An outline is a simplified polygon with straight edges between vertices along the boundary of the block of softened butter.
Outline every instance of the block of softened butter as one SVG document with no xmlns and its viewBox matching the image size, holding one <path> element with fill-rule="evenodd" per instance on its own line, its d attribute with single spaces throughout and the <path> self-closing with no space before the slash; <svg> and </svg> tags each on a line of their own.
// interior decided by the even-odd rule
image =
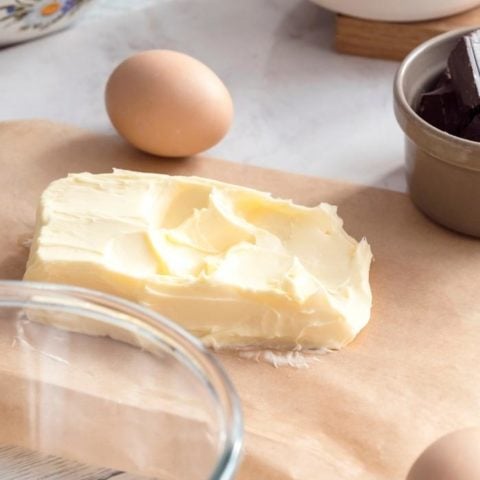
<svg viewBox="0 0 480 480">
<path fill-rule="evenodd" d="M 371 307 L 369 272 L 372 255 L 367 240 L 356 241 L 345 232 L 335 207 L 324 203 L 314 208 L 297 205 L 288 200 L 274 199 L 270 194 L 203 178 L 174 176 L 116 170 L 108 174 L 72 174 L 51 184 L 42 195 L 37 215 L 37 224 L 24 279 L 72 284 L 115 294 L 146 305 L 175 321 L 213 347 L 323 348 L 338 349 L 353 339 L 369 320 Z"/>
</svg>

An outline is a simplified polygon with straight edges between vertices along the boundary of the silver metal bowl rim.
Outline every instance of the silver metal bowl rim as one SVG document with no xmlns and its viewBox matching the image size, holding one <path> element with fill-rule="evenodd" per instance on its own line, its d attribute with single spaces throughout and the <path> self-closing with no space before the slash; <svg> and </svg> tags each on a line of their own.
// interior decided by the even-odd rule
<svg viewBox="0 0 480 480">
<path fill-rule="evenodd" d="M 0 280 L 0 307 L 3 294 L 2 289 L 14 289 L 20 293 L 34 290 L 39 293 L 60 295 L 69 298 L 80 298 L 93 306 L 98 303 L 103 309 L 112 310 L 112 320 L 114 310 L 109 304 L 115 307 L 120 311 L 129 315 L 149 318 L 156 324 L 160 325 L 170 334 L 173 340 L 178 338 L 191 348 L 191 352 L 211 367 L 223 389 L 223 393 L 229 404 L 230 418 L 225 419 L 226 425 L 224 447 L 208 480 L 232 480 L 239 466 L 242 456 L 242 452 L 244 432 L 243 417 L 240 399 L 229 377 L 221 364 L 209 350 L 195 337 L 174 322 L 148 308 L 121 298 L 90 289 L 67 285 L 42 282 L 36 282 L 13 280 Z M 29 300 L 29 307 L 36 303 L 40 306 L 48 307 L 48 304 L 35 300 Z M 227 412 L 223 411 L 224 416 L 228 417 Z M 159 336 L 158 340 L 162 341 Z"/>
<path fill-rule="evenodd" d="M 472 141 L 455 136 L 441 130 L 431 125 L 420 117 L 407 101 L 403 87 L 404 80 L 410 66 L 417 58 L 423 55 L 439 43 L 457 37 L 462 36 L 479 28 L 468 27 L 456 29 L 434 37 L 421 44 L 409 53 L 402 62 L 396 73 L 394 81 L 394 107 L 397 120 L 407 136 L 408 134 L 405 130 L 405 123 L 402 117 L 409 118 L 415 125 L 438 143 L 439 147 L 443 147 L 449 150 L 466 150 L 471 151 L 476 154 L 480 154 L 480 142 Z M 480 163 L 477 165 L 466 164 L 463 162 L 455 161 L 456 155 L 449 155 L 438 159 L 450 164 L 467 169 L 476 170 L 480 170 Z"/>
</svg>

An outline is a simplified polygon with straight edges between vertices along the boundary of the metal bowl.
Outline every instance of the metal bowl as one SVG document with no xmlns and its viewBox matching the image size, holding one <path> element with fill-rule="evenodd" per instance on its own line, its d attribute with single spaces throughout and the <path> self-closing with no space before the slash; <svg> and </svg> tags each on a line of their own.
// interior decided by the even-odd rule
<svg viewBox="0 0 480 480">
<path fill-rule="evenodd" d="M 480 143 L 459 138 L 442 131 L 425 122 L 415 111 L 419 97 L 426 87 L 446 66 L 448 56 L 460 38 L 473 30 L 470 28 L 453 31 L 436 37 L 424 43 L 411 52 L 405 59 L 398 70 L 394 83 L 394 103 L 396 118 L 405 135 L 405 155 L 407 180 L 412 200 L 428 217 L 449 228 L 462 233 L 480 237 Z"/>
</svg>

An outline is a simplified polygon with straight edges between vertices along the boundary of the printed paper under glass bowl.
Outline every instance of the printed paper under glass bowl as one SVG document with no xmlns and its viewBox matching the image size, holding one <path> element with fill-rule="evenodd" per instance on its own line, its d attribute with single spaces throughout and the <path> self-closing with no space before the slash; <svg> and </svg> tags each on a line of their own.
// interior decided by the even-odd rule
<svg viewBox="0 0 480 480">
<path fill-rule="evenodd" d="M 54 32 L 64 28 L 71 24 L 79 15 L 85 11 L 86 7 L 92 4 L 94 0 L 0 0 L 0 45 L 7 45 L 28 40 Z"/>
<path fill-rule="evenodd" d="M 56 478 L 62 472 L 71 472 L 71 478 L 109 478 L 128 471 L 128 478 L 153 478 L 161 480 L 233 480 L 239 462 L 242 440 L 242 421 L 238 398 L 228 378 L 214 357 L 198 341 L 164 318 L 132 303 L 89 290 L 44 284 L 2 281 L 0 285 L 0 423 L 0 478 Z"/>
</svg>

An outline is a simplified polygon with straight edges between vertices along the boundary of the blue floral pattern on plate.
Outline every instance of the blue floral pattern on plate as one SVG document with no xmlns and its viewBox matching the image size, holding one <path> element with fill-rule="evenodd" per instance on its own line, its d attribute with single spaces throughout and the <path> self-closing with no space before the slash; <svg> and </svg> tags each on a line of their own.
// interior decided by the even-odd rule
<svg viewBox="0 0 480 480">
<path fill-rule="evenodd" d="M 6 28 L 16 24 L 20 30 L 45 30 L 66 17 L 71 15 L 77 11 L 83 4 L 87 3 L 91 0 L 13 0 L 6 5 L 0 6 L 0 27 L 3 23 Z"/>
</svg>

